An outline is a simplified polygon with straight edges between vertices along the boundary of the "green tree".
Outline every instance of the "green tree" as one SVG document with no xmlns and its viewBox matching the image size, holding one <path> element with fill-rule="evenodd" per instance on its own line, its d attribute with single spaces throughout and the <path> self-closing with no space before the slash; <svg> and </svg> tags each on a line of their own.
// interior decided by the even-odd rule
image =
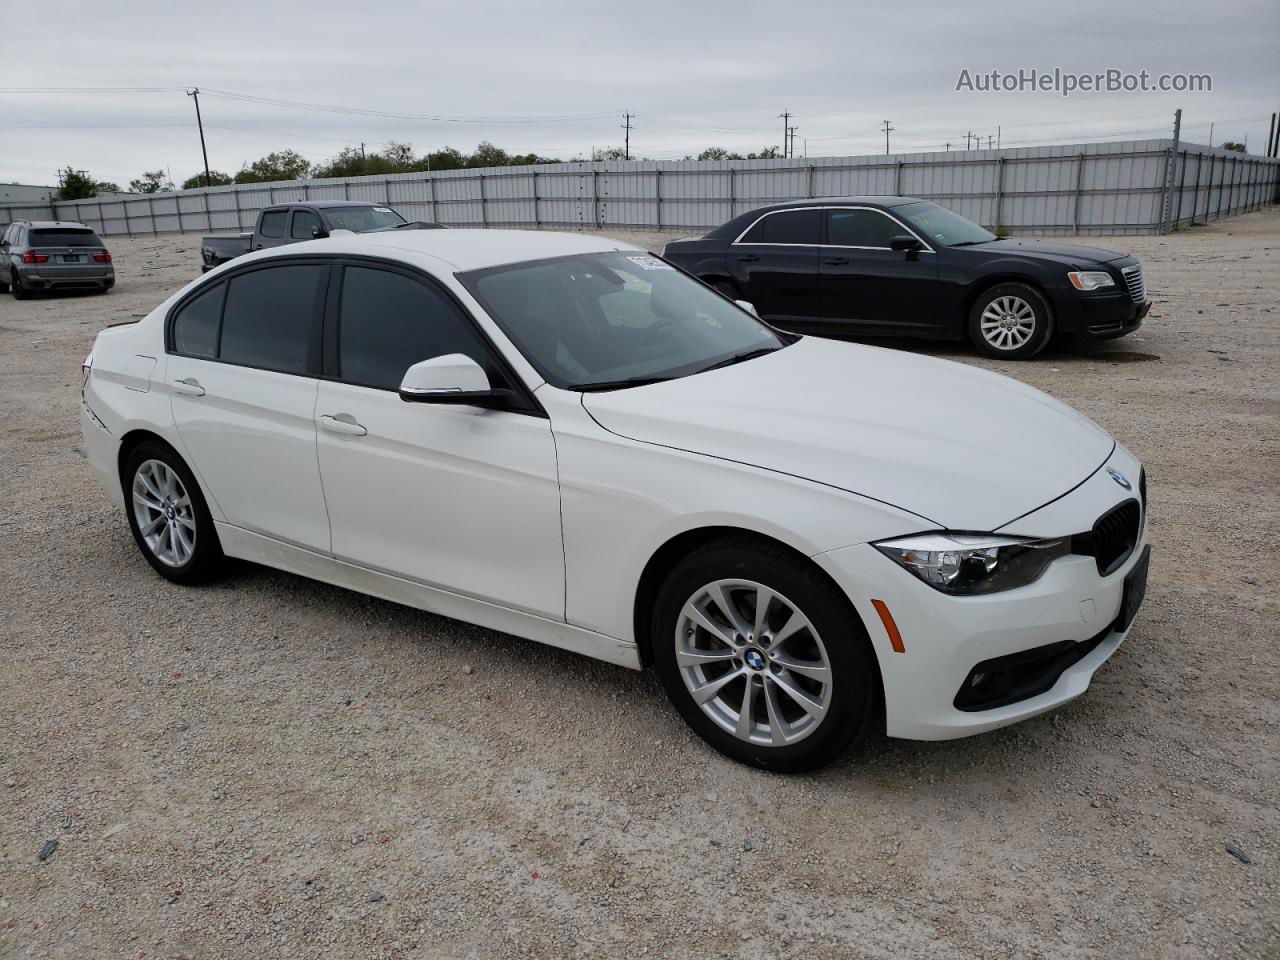
<svg viewBox="0 0 1280 960">
<path fill-rule="evenodd" d="M 722 147 L 716 146 L 705 148 L 695 159 L 702 160 L 707 160 L 744 159 L 741 154 L 729 151 Z"/>
<path fill-rule="evenodd" d="M 762 148 L 759 152 L 755 152 L 747 154 L 747 159 L 770 159 L 781 158 L 782 154 L 780 148 L 775 145 L 771 145 Z"/>
<path fill-rule="evenodd" d="M 1225 141 L 1220 145 L 1221 149 L 1242 153 L 1247 153 L 1246 147 L 1243 143 L 1230 141 Z"/>
<path fill-rule="evenodd" d="M 228 185 L 234 182 L 230 175 L 216 170 L 210 170 L 207 184 L 205 174 L 201 172 L 190 177 L 182 183 L 182 189 L 193 189 L 208 186 L 215 186 Z"/>
<path fill-rule="evenodd" d="M 415 163 L 415 169 L 420 171 L 427 170 L 445 170 L 460 169 L 466 166 L 466 157 L 456 148 L 446 146 L 441 149 L 427 154 Z"/>
<path fill-rule="evenodd" d="M 85 171 L 77 171 L 69 166 L 59 171 L 58 175 L 60 184 L 57 194 L 58 200 L 71 200 L 91 198 L 101 193 L 112 192 L 119 192 L 119 186 L 113 183 L 96 181 Z"/>
<path fill-rule="evenodd" d="M 509 165 L 511 161 L 510 155 L 504 150 L 497 147 L 488 141 L 482 141 L 471 155 L 466 158 L 465 166 L 470 167 L 488 167 Z"/>
<path fill-rule="evenodd" d="M 269 182 L 304 179 L 308 177 L 311 167 L 311 163 L 291 148 L 280 151 L 273 152 L 244 167 L 235 176 L 235 183 Z"/>
<path fill-rule="evenodd" d="M 149 194 L 164 191 L 172 191 L 174 187 L 173 183 L 167 177 L 164 170 L 145 171 L 141 177 L 130 182 L 130 192 Z"/>
</svg>

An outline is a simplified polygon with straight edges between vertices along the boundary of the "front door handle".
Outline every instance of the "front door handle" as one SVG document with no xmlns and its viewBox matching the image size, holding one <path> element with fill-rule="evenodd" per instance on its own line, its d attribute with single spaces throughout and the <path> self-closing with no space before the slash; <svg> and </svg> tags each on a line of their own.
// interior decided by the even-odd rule
<svg viewBox="0 0 1280 960">
<path fill-rule="evenodd" d="M 175 380 L 174 383 L 175 392 L 188 396 L 199 397 L 204 396 L 206 391 L 194 377 L 188 377 L 181 379 Z"/>
<path fill-rule="evenodd" d="M 848 257 L 832 257 L 824 260 L 824 263 L 828 265 L 846 265 L 850 262 Z"/>
<path fill-rule="evenodd" d="M 747 254 L 738 256 L 738 260 L 742 262 L 755 262 L 759 260 L 759 256 L 754 254 Z"/>
<path fill-rule="evenodd" d="M 351 414 L 341 413 L 336 415 L 321 415 L 319 419 L 321 427 L 331 433 L 348 436 L 367 436 L 367 429 L 356 421 Z"/>
</svg>

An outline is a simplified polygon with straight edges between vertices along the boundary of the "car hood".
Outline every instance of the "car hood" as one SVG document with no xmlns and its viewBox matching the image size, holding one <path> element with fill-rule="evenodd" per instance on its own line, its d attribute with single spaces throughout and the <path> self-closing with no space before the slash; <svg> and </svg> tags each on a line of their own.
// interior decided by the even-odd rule
<svg viewBox="0 0 1280 960">
<path fill-rule="evenodd" d="M 842 489 L 902 508 L 947 529 L 990 532 L 1070 491 L 1099 468 L 1111 454 L 1115 441 L 1094 423 L 1044 393 L 1013 380 L 974 367 L 898 351 L 806 337 L 783 350 L 717 370 L 642 387 L 582 395 L 585 408 L 602 427 L 621 436 L 777 471 Z"/>
<path fill-rule="evenodd" d="M 1050 259 L 1059 262 L 1075 264 L 1104 263 L 1125 259 L 1128 255 L 1086 245 L 1062 242 L 1050 239 L 1005 238 L 958 249 L 979 251 L 989 253 Z"/>
</svg>

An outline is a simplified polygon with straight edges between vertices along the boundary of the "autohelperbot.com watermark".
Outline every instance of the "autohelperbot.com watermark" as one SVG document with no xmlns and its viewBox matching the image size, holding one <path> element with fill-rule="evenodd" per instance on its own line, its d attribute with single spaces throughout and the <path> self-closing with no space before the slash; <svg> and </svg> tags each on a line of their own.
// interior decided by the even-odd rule
<svg viewBox="0 0 1280 960">
<path fill-rule="evenodd" d="M 1088 73 L 1078 73 L 1054 67 L 1051 71 L 1035 68 L 1020 68 L 1015 71 L 973 71 L 963 67 L 956 82 L 955 92 L 1004 93 L 1029 92 L 1055 93 L 1065 98 L 1077 93 L 1191 92 L 1189 93 L 1212 92 L 1213 79 L 1211 74 L 1189 73 L 1154 73 L 1148 70 L 1130 71 L 1114 68 Z"/>
</svg>

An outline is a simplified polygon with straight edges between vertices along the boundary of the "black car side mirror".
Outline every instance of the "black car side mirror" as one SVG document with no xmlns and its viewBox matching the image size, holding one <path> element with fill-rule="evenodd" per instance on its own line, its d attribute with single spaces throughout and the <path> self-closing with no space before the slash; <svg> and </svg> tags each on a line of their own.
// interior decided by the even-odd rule
<svg viewBox="0 0 1280 960">
<path fill-rule="evenodd" d="M 898 235 L 890 238 L 889 242 L 889 246 L 891 250 L 902 252 L 911 252 L 920 250 L 922 246 L 918 238 L 908 235 Z"/>
<path fill-rule="evenodd" d="M 315 239 L 320 239 L 327 238 L 330 232 L 320 225 L 312 229 L 312 237 Z"/>
</svg>

